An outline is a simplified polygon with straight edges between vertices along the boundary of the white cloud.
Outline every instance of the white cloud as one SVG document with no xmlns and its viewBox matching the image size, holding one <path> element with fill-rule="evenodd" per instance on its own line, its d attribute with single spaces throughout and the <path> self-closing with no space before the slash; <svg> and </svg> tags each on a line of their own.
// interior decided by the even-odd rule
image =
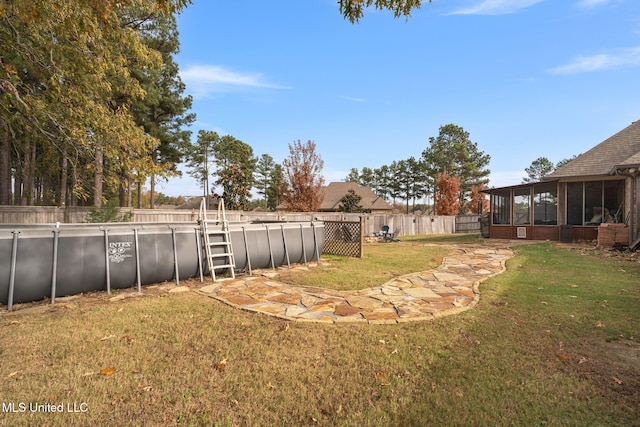
<svg viewBox="0 0 640 427">
<path fill-rule="evenodd" d="M 640 46 L 632 48 L 624 48 L 612 50 L 608 52 L 586 56 L 578 56 L 574 58 L 567 64 L 548 70 L 554 74 L 574 74 L 612 69 L 628 66 L 640 66 Z"/>
<path fill-rule="evenodd" d="M 618 0 L 582 0 L 578 1 L 577 6 L 581 8 L 591 8 L 616 2 Z"/>
<path fill-rule="evenodd" d="M 180 72 L 181 79 L 185 82 L 188 91 L 192 93 L 195 97 L 203 97 L 212 93 L 227 92 L 244 88 L 257 88 L 286 89 L 287 87 L 269 82 L 261 73 L 256 73 L 238 72 L 216 65 L 193 65 Z"/>
<path fill-rule="evenodd" d="M 340 96 L 340 98 L 350 101 L 355 102 L 365 102 L 366 100 L 367 99 L 354 97 L 346 96 Z"/>
<path fill-rule="evenodd" d="M 457 10 L 449 14 L 452 15 L 490 15 L 509 14 L 534 5 L 545 0 L 483 0 L 477 5 L 462 9 Z"/>
</svg>

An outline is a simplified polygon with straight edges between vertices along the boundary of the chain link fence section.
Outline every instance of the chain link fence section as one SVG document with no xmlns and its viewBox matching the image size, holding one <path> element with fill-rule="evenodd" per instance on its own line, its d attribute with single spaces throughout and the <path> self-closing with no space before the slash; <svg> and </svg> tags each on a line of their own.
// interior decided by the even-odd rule
<svg viewBox="0 0 640 427">
<path fill-rule="evenodd" d="M 362 217 L 359 221 L 323 221 L 325 233 L 325 244 L 323 254 L 328 254 L 362 258 L 363 251 L 364 231 L 364 220 Z"/>
</svg>

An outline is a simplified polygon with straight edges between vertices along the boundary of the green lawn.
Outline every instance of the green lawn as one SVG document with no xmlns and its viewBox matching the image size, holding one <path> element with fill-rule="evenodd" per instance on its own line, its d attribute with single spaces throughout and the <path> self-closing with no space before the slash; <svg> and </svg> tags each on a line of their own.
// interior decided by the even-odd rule
<svg viewBox="0 0 640 427">
<path fill-rule="evenodd" d="M 37 312 L 0 314 L 0 394 L 3 402 L 87 404 L 85 413 L 0 413 L 0 425 L 124 425 L 263 426 L 267 425 L 406 426 L 635 426 L 640 425 L 640 340 L 640 263 L 592 256 L 546 243 L 516 247 L 518 255 L 507 262 L 507 271 L 482 283 L 480 303 L 475 309 L 431 321 L 392 325 L 337 325 L 293 323 L 235 309 L 195 293 L 160 294 L 145 290 L 145 296 L 110 303 L 105 296 L 90 295 Z M 398 244 L 398 251 L 412 248 Z"/>
</svg>

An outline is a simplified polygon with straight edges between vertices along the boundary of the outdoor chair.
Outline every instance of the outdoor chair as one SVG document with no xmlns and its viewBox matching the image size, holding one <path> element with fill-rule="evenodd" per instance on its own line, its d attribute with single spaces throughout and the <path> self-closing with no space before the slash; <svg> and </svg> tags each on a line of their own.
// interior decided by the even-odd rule
<svg viewBox="0 0 640 427">
<path fill-rule="evenodd" d="M 388 241 L 392 241 L 393 239 L 393 233 L 392 233 L 389 231 L 390 229 L 388 225 L 386 225 L 381 228 L 381 235 L 383 239 L 383 241 L 387 242 Z"/>
<path fill-rule="evenodd" d="M 383 226 L 379 232 L 375 232 L 373 233 L 374 237 L 381 238 L 381 237 L 384 238 L 384 236 L 389 230 L 389 226 L 385 226 L 387 225 Z"/>
</svg>

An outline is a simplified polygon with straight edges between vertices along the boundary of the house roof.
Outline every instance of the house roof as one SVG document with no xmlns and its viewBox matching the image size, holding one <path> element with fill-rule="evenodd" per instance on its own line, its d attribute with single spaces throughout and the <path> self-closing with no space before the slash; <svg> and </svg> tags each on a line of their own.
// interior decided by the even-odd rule
<svg viewBox="0 0 640 427">
<path fill-rule="evenodd" d="M 551 180 L 572 177 L 606 175 L 611 175 L 615 173 L 617 169 L 635 166 L 640 166 L 640 120 L 634 122 L 629 126 L 569 162 L 544 178 L 544 180 Z"/>
<path fill-rule="evenodd" d="M 361 197 L 360 205 L 365 209 L 370 210 L 392 210 L 393 208 L 388 202 L 381 197 L 377 196 L 370 188 L 360 185 L 354 182 L 333 182 L 328 184 L 324 189 L 324 198 L 320 208 L 321 211 L 334 211 L 339 210 L 340 200 L 351 190 Z"/>
<path fill-rule="evenodd" d="M 183 204 L 176 207 L 176 209 L 199 209 L 202 201 L 203 197 L 193 197 Z M 207 209 L 213 208 L 217 208 L 218 202 L 216 197 L 210 195 L 208 200 L 208 204 Z"/>
</svg>

